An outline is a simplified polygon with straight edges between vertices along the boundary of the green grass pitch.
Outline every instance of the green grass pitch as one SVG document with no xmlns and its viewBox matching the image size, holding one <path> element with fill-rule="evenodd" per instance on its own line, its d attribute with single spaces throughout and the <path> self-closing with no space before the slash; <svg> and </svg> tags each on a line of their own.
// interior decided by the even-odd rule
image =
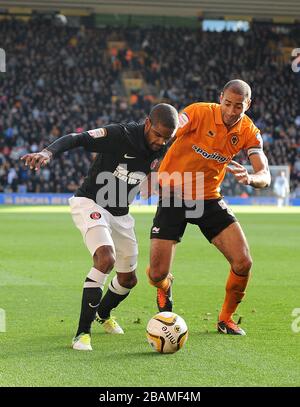
<svg viewBox="0 0 300 407">
<path fill-rule="evenodd" d="M 100 326 L 94 326 L 92 340 L 93 352 L 79 352 L 71 349 L 70 344 L 78 322 L 83 281 L 91 265 L 89 254 L 84 246 L 79 232 L 74 227 L 67 208 L 17 208 L 0 208 L 0 307 L 6 312 L 6 332 L 0 332 L 0 386 L 231 386 L 300 386 L 300 333 L 292 331 L 293 310 L 300 307 L 300 214 L 297 208 L 282 210 L 267 208 L 242 208 L 237 215 L 247 235 L 254 260 L 253 273 L 246 298 L 239 308 L 243 328 L 247 331 L 247 337 L 235 337 L 217 334 L 215 327 L 216 317 L 224 298 L 224 287 L 228 272 L 227 261 L 205 239 L 195 226 L 188 226 L 182 243 L 178 246 L 173 271 L 175 276 L 174 293 L 175 311 L 185 319 L 189 328 L 189 339 L 182 350 L 172 355 L 161 355 L 152 351 L 146 340 L 145 328 L 150 317 L 156 313 L 155 290 L 148 285 L 144 272 L 149 256 L 149 230 L 153 215 L 142 208 L 134 213 L 139 244 L 139 284 L 114 313 L 126 334 L 113 336 L 104 334 Z"/>
</svg>

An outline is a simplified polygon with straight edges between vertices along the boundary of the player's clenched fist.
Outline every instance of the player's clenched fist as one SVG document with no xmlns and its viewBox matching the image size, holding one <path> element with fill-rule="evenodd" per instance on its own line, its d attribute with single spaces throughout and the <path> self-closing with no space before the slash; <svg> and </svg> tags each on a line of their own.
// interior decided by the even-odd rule
<svg viewBox="0 0 300 407">
<path fill-rule="evenodd" d="M 50 162 L 52 157 L 52 153 L 50 151 L 46 150 L 45 150 L 40 151 L 42 152 L 26 154 L 20 158 L 25 162 L 25 165 L 30 167 L 30 169 L 33 169 L 38 170 Z"/>
</svg>

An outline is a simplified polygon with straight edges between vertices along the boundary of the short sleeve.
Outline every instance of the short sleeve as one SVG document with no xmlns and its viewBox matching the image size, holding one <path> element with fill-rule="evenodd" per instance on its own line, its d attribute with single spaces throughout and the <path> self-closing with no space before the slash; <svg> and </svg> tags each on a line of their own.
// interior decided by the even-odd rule
<svg viewBox="0 0 300 407">
<path fill-rule="evenodd" d="M 254 154 L 259 154 L 263 152 L 263 140 L 259 130 L 253 123 L 248 131 L 244 148 L 247 152 L 248 157 L 249 157 Z"/>
<path fill-rule="evenodd" d="M 176 133 L 176 138 L 180 138 L 183 135 L 192 131 L 197 127 L 198 119 L 197 108 L 197 104 L 192 104 L 183 109 L 179 114 L 179 125 L 178 129 Z"/>
</svg>

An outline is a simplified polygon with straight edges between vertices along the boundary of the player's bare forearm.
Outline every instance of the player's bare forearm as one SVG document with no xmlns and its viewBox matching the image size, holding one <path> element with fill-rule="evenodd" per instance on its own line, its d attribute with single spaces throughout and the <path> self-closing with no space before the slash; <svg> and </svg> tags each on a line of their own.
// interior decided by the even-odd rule
<svg viewBox="0 0 300 407">
<path fill-rule="evenodd" d="M 264 188 L 270 186 L 271 182 L 271 177 L 268 165 L 268 161 L 267 158 L 263 152 L 260 154 L 255 154 L 250 156 L 250 161 L 253 168 L 254 172 L 253 174 L 249 175 L 249 185 L 250 185 L 255 188 Z"/>
<path fill-rule="evenodd" d="M 254 174 L 250 174 L 249 177 L 249 185 L 250 185 L 255 188 L 265 188 L 271 185 L 271 178 L 269 170 L 262 170 Z"/>
</svg>

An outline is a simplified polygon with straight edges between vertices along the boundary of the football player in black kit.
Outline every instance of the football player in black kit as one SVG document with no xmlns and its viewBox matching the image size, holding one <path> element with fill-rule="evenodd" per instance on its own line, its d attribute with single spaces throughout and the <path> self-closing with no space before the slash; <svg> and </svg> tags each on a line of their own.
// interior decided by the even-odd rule
<svg viewBox="0 0 300 407">
<path fill-rule="evenodd" d="M 126 298 L 137 282 L 136 275 L 138 248 L 134 230 L 134 221 L 127 208 L 134 198 L 140 183 L 162 157 L 167 149 L 166 145 L 175 133 L 178 126 L 178 114 L 176 109 L 168 104 L 161 103 L 154 106 L 143 124 L 132 123 L 126 124 L 112 124 L 78 134 L 73 133 L 63 136 L 38 153 L 26 154 L 22 158 L 29 167 L 37 170 L 48 163 L 60 153 L 80 146 L 91 152 L 98 153 L 89 170 L 86 178 L 73 197 L 69 200 L 74 223 L 82 233 L 83 239 L 93 259 L 93 266 L 87 275 L 84 283 L 80 318 L 77 332 L 72 342 L 73 350 L 91 350 L 91 325 L 95 318 L 101 323 L 106 332 L 120 334 L 124 331 L 110 315 L 111 310 Z M 117 271 L 108 288 L 106 294 L 102 297 L 103 289 L 109 273 L 114 267 Z"/>
</svg>

